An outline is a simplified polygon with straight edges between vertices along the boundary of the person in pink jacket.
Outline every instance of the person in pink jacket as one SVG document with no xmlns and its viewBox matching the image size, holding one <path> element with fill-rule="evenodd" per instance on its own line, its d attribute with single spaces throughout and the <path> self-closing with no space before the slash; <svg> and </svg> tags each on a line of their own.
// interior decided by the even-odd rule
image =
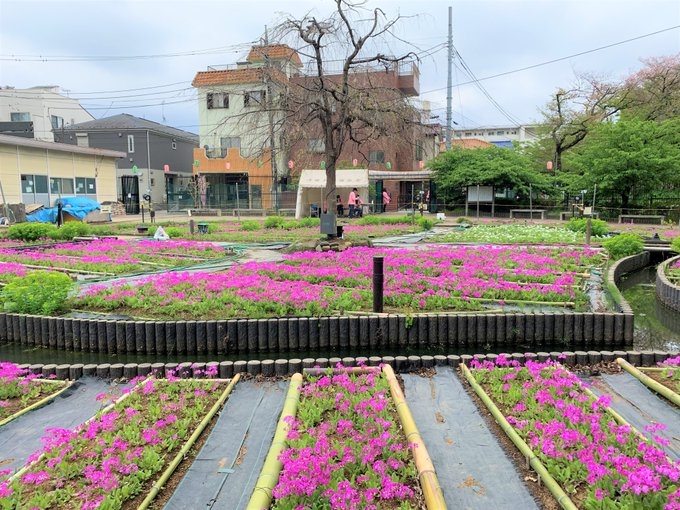
<svg viewBox="0 0 680 510">
<path fill-rule="evenodd" d="M 354 217 L 355 212 L 355 208 L 356 198 L 357 188 L 353 188 L 349 195 L 347 203 L 348 205 L 348 217 L 350 218 Z"/>
</svg>

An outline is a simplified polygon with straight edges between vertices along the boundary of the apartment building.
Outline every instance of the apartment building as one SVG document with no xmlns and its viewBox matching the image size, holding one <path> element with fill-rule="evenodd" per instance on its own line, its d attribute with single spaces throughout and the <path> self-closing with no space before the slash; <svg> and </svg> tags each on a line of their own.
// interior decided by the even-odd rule
<svg viewBox="0 0 680 510">
<path fill-rule="evenodd" d="M 51 142 L 55 141 L 55 134 L 66 127 L 79 123 L 94 120 L 93 116 L 82 107 L 78 101 L 61 93 L 59 86 L 37 86 L 25 89 L 19 89 L 11 87 L 0 88 L 0 134 L 4 134 Z"/>
</svg>

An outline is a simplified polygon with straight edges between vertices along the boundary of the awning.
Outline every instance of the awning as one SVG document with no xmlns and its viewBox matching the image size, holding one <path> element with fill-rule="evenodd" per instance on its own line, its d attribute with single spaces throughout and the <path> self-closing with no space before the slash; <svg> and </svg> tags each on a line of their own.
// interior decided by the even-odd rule
<svg viewBox="0 0 680 510">
<path fill-rule="evenodd" d="M 336 169 L 336 188 L 367 188 L 369 179 L 367 169 Z M 325 188 L 327 180 L 325 170 L 317 169 L 303 169 L 300 176 L 299 185 L 300 188 Z"/>
<path fill-rule="evenodd" d="M 430 170 L 408 171 L 393 171 L 373 170 L 369 170 L 369 178 L 371 181 L 386 180 L 411 181 L 422 181 L 431 180 L 433 175 Z"/>
</svg>

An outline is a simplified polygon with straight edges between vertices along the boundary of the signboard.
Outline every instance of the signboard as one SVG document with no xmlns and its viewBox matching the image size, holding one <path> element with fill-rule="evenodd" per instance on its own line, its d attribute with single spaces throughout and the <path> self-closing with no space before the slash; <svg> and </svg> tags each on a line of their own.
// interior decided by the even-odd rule
<svg viewBox="0 0 680 510">
<path fill-rule="evenodd" d="M 493 202 L 493 186 L 467 186 L 467 198 L 468 202 Z"/>
</svg>

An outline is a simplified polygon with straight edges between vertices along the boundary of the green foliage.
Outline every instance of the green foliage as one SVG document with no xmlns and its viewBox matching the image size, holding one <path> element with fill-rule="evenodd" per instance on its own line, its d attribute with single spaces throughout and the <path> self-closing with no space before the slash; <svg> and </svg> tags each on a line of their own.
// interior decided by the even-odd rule
<svg viewBox="0 0 680 510">
<path fill-rule="evenodd" d="M 434 227 L 435 221 L 430 218 L 422 217 L 418 217 L 417 222 L 422 229 L 425 230 L 430 230 Z"/>
<path fill-rule="evenodd" d="M 488 148 L 472 149 L 466 149 L 455 147 L 439 155 L 427 164 L 433 170 L 438 188 L 438 194 L 443 197 L 456 194 L 463 188 L 470 185 L 492 185 L 498 188 L 510 188 L 528 197 L 530 183 L 534 192 L 551 188 L 545 176 L 539 172 L 532 170 L 532 163 L 530 158 L 518 151 L 494 146 Z"/>
<path fill-rule="evenodd" d="M 6 312 L 46 315 L 51 315 L 68 310 L 67 298 L 74 287 L 74 283 L 69 276 L 63 273 L 44 271 L 36 271 L 25 276 L 12 279 L 0 292 L 0 300 Z"/>
<path fill-rule="evenodd" d="M 385 224 L 389 225 L 398 224 L 407 224 L 412 223 L 412 217 L 406 215 L 400 216 L 372 215 L 361 217 L 354 222 L 359 225 L 370 225 Z"/>
<path fill-rule="evenodd" d="M 260 222 L 257 220 L 244 220 L 241 224 L 239 230 L 246 231 L 255 231 L 260 230 L 261 226 L 260 227 Z"/>
<path fill-rule="evenodd" d="M 270 216 L 265 219 L 264 223 L 264 227 L 268 229 L 281 228 L 285 222 L 284 218 L 280 216 Z"/>
<path fill-rule="evenodd" d="M 50 234 L 50 238 L 57 240 L 72 240 L 72 238 L 92 235 L 92 229 L 88 224 L 74 221 L 70 221 L 65 223 L 60 227 Z"/>
<path fill-rule="evenodd" d="M 602 245 L 607 251 L 612 260 L 617 260 L 625 257 L 634 255 L 642 252 L 644 248 L 644 244 L 642 238 L 636 234 L 628 233 L 622 233 L 603 241 Z"/>
<path fill-rule="evenodd" d="M 298 226 L 301 227 L 312 227 L 319 226 L 320 224 L 320 218 L 314 217 L 305 217 L 297 221 Z"/>
<path fill-rule="evenodd" d="M 38 241 L 36 240 L 50 238 L 53 233 L 58 229 L 55 225 L 47 223 L 37 223 L 31 222 L 29 223 L 22 223 L 11 225 L 8 229 L 8 238 L 10 239 L 31 242 Z"/>
<path fill-rule="evenodd" d="M 595 219 L 591 219 L 591 234 L 594 236 L 603 236 L 609 233 L 609 225 L 603 220 Z M 587 218 L 571 218 L 565 226 L 565 228 L 574 232 L 578 232 L 585 233 L 587 228 Z"/>
<path fill-rule="evenodd" d="M 185 236 L 185 232 L 182 228 L 176 227 L 165 227 L 164 229 L 166 233 L 169 237 L 173 239 L 177 238 L 181 238 Z"/>
<path fill-rule="evenodd" d="M 680 236 L 673 239 L 670 246 L 673 251 L 680 253 Z"/>
<path fill-rule="evenodd" d="M 463 216 L 461 216 L 457 218 L 456 222 L 460 224 L 471 224 L 472 222 L 467 218 Z"/>
</svg>

